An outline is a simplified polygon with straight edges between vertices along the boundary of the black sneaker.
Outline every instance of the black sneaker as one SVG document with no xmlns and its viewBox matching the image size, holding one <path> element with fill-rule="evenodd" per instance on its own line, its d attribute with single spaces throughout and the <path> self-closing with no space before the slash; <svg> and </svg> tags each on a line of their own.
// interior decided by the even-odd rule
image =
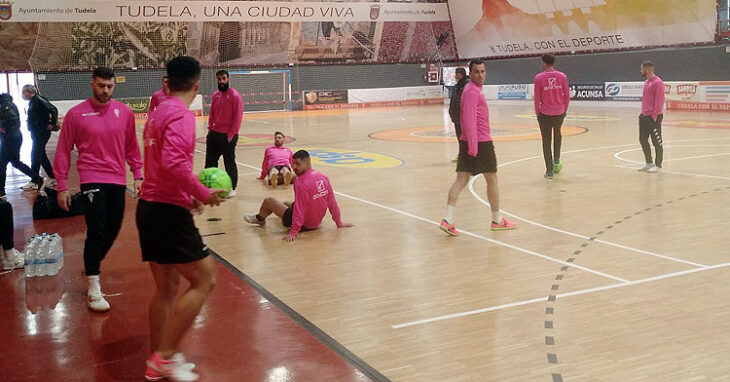
<svg viewBox="0 0 730 382">
<path fill-rule="evenodd" d="M 554 173 L 552 172 L 546 172 L 544 176 L 544 178 L 549 179 L 553 179 L 554 177 Z"/>
</svg>

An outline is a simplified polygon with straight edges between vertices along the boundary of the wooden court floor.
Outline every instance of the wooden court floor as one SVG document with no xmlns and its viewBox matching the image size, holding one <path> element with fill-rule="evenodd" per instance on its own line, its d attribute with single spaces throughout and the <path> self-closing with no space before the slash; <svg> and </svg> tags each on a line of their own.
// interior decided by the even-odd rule
<svg viewBox="0 0 730 382">
<path fill-rule="evenodd" d="M 474 178 L 457 203 L 455 221 L 463 235 L 451 238 L 438 230 L 455 167 L 451 160 L 458 151 L 445 108 L 437 106 L 341 111 L 247 114 L 240 134 L 251 135 L 237 149 L 240 178 L 237 197 L 197 218 L 197 222 L 209 245 L 225 259 L 392 381 L 673 381 L 730 380 L 730 311 L 727 303 L 730 269 L 726 232 L 730 227 L 730 120 L 727 114 L 667 112 L 664 124 L 665 164 L 663 173 L 651 174 L 635 171 L 644 162 L 638 142 L 638 105 L 571 105 L 561 155 L 565 169 L 551 181 L 545 179 L 537 126 L 529 103 L 492 103 L 490 113 L 498 160 L 502 210 L 519 224 L 516 231 L 491 233 L 484 179 Z M 318 231 L 304 233 L 291 245 L 281 240 L 287 231 L 272 217 L 265 228 L 246 225 L 241 215 L 255 211 L 267 195 L 291 201 L 292 189 L 269 190 L 257 179 L 264 146 L 246 145 L 272 141 L 268 136 L 278 129 L 295 140 L 287 145 L 316 152 L 314 167 L 330 176 L 344 219 L 356 227 L 338 230 L 328 216 Z M 201 142 L 195 168 L 202 166 L 205 147 Z M 199 136 L 204 136 L 205 120 L 200 119 Z"/>
</svg>

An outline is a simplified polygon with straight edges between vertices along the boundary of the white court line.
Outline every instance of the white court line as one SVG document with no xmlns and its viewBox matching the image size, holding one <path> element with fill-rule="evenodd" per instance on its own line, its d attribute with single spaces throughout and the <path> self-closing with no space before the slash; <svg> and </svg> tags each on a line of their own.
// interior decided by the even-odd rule
<svg viewBox="0 0 730 382">
<path fill-rule="evenodd" d="M 612 284 L 600 287 L 586 289 L 555 295 L 557 299 L 609 290 L 661 280 L 667 279 L 704 271 L 729 267 L 730 263 L 720 264 L 661 275 L 637 280 L 626 283 Z M 440 316 L 414 321 L 404 323 L 390 326 L 393 329 L 400 329 L 413 326 L 441 321 L 486 313 L 505 309 L 513 307 L 548 301 L 549 296 L 520 301 L 512 303 L 495 306 L 474 310 Z"/>
<path fill-rule="evenodd" d="M 594 241 L 602 244 L 659 258 L 666 260 L 673 261 L 697 267 L 705 267 L 706 265 L 672 257 L 653 252 L 631 247 L 624 245 L 596 238 Z M 591 239 L 591 237 L 542 224 L 516 215 L 505 210 L 500 211 L 504 214 L 538 227 L 585 240 Z M 489 206 L 489 202 L 485 200 L 474 190 L 474 184 L 477 178 L 482 176 L 481 174 L 473 177 L 468 183 L 469 190 L 473 197 L 483 204 Z M 565 152 L 562 154 L 570 154 L 572 153 L 606 149 L 610 148 L 623 147 L 628 145 L 622 145 L 618 146 L 608 146 L 595 148 L 575 150 Z M 526 160 L 533 159 L 542 159 L 542 156 L 537 156 L 509 162 L 498 166 L 502 167 Z M 630 145 L 635 147 L 635 144 Z"/>
<path fill-rule="evenodd" d="M 628 280 L 582 266 L 557 259 L 526 249 L 480 235 L 459 229 L 461 233 L 485 241 L 502 246 L 536 257 L 584 271 L 590 273 L 624 283 L 629 282 Z M 335 191 L 336 195 L 351 199 L 356 201 L 383 209 L 434 225 L 439 226 L 439 222 L 434 221 L 391 207 L 363 199 L 340 192 Z M 256 169 L 256 167 L 240 162 L 236 162 L 238 165 L 254 169 Z M 203 150 L 194 150 L 199 153 L 205 153 Z"/>
<path fill-rule="evenodd" d="M 677 175 L 689 176 L 701 178 L 717 179 L 724 180 L 730 180 L 730 177 L 726 177 L 720 176 L 703 174 L 695 173 L 690 173 L 674 171 L 662 169 L 662 173 L 672 174 Z M 635 148 L 633 149 L 625 150 L 615 153 L 614 156 L 617 159 L 621 161 L 633 164 L 639 164 L 643 165 L 645 162 L 623 158 L 621 155 L 628 152 L 642 150 L 639 148 Z M 674 147 L 727 147 L 727 145 L 682 145 L 678 146 L 664 146 L 669 148 Z M 718 154 L 713 154 L 705 156 L 706 157 L 725 155 L 730 155 L 726 153 L 720 153 Z M 693 159 L 692 157 L 684 159 Z M 680 160 L 683 158 L 678 158 L 676 160 Z"/>
</svg>

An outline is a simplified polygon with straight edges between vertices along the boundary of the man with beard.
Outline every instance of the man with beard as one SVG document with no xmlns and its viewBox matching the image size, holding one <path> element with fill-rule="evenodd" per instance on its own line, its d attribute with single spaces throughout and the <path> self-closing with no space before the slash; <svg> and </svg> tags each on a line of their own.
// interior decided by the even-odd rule
<svg viewBox="0 0 730 382">
<path fill-rule="evenodd" d="M 94 70 L 90 85 L 93 91 L 93 96 L 69 110 L 65 116 L 54 159 L 58 184 L 58 204 L 63 210 L 70 211 L 71 195 L 67 184 L 72 151 L 75 145 L 78 152 L 77 165 L 83 197 L 87 235 L 84 251 L 84 264 L 87 281 L 87 304 L 90 309 L 97 312 L 105 312 L 111 309 L 100 288 L 100 265 L 112 246 L 120 230 L 124 214 L 127 180 L 125 160 L 129 166 L 134 178 L 134 194 L 138 196 L 142 178 L 142 160 L 136 134 L 134 114 L 124 103 L 112 99 L 115 83 L 115 76 L 111 68 L 99 67 Z"/>
<path fill-rule="evenodd" d="M 286 203 L 270 197 L 264 200 L 258 214 L 248 214 L 244 216 L 244 220 L 251 224 L 262 226 L 266 225 L 266 218 L 272 214 L 280 217 L 284 226 L 290 228 L 289 234 L 282 239 L 288 242 L 293 242 L 300 231 L 312 230 L 317 229 L 321 223 L 328 208 L 331 215 L 338 228 L 352 227 L 352 224 L 342 222 L 340 210 L 336 201 L 333 189 L 327 176 L 311 168 L 311 161 L 309 153 L 304 150 L 300 150 L 293 154 L 293 169 L 298 177 L 294 185 L 295 198 L 293 203 Z"/>
<path fill-rule="evenodd" d="M 293 178 L 292 165 L 293 167 L 293 154 L 291 149 L 283 146 L 285 139 L 284 134 L 277 131 L 274 135 L 274 146 L 268 147 L 265 151 L 262 166 L 262 171 L 259 179 L 265 179 L 268 175 L 268 182 L 274 190 L 278 186 L 281 177 L 282 182 L 286 187 L 290 184 Z"/>
<path fill-rule="evenodd" d="M 243 103 L 241 95 L 235 89 L 230 87 L 229 80 L 229 73 L 225 70 L 220 70 L 216 74 L 218 89 L 212 96 L 212 103 L 209 115 L 208 132 L 206 139 L 206 151 L 205 168 L 218 167 L 219 158 L 223 156 L 225 168 L 232 181 L 232 189 L 228 197 L 234 197 L 236 193 L 238 174 L 235 158 L 235 151 L 243 114 Z"/>
<path fill-rule="evenodd" d="M 665 87 L 661 78 L 654 74 L 654 64 L 650 61 L 644 61 L 641 66 L 641 72 L 643 76 L 647 78 L 644 85 L 642 100 L 642 111 L 639 117 L 640 134 L 639 139 L 645 158 L 645 166 L 638 171 L 646 171 L 651 173 L 655 173 L 661 170 L 663 158 L 663 143 L 661 129 L 661 125 L 663 117 L 663 109 L 665 98 Z M 656 158 L 653 162 L 650 144 L 648 143 L 650 136 L 656 152 Z"/>
</svg>

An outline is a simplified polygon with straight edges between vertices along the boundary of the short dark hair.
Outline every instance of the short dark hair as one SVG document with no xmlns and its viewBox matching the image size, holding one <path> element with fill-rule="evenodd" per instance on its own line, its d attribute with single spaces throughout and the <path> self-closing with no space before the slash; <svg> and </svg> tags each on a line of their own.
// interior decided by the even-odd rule
<svg viewBox="0 0 730 382">
<path fill-rule="evenodd" d="M 111 79 L 115 77 L 113 70 L 107 67 L 98 67 L 93 70 L 92 78 Z"/>
<path fill-rule="evenodd" d="M 542 57 L 542 62 L 550 66 L 554 65 L 556 60 L 555 56 L 554 56 L 550 54 L 544 54 Z"/>
<path fill-rule="evenodd" d="M 455 71 L 455 74 L 463 74 L 461 75 L 465 77 L 467 76 L 466 71 L 465 69 L 461 67 L 457 67 Z"/>
<path fill-rule="evenodd" d="M 277 131 L 274 133 L 274 137 L 278 136 L 276 135 L 282 135 L 280 136 L 285 137 L 284 133 L 280 132 L 281 131 Z"/>
<path fill-rule="evenodd" d="M 654 63 L 651 61 L 647 60 L 647 61 L 642 62 L 641 66 L 644 67 L 654 67 Z"/>
<path fill-rule="evenodd" d="M 293 159 L 305 159 L 310 157 L 309 153 L 305 150 L 299 150 L 293 154 Z"/>
<path fill-rule="evenodd" d="M 166 79 L 170 78 L 166 75 L 165 75 L 161 78 Z"/>
<path fill-rule="evenodd" d="M 484 64 L 484 61 L 480 59 L 472 59 L 469 63 L 469 67 L 470 71 L 473 70 L 473 66 L 476 65 L 480 65 Z"/>
<path fill-rule="evenodd" d="M 166 66 L 168 81 L 168 86 L 171 92 L 184 92 L 192 89 L 200 78 L 201 68 L 200 64 L 195 58 L 188 56 L 179 56 L 169 61 Z"/>
<path fill-rule="evenodd" d="M 222 75 L 227 75 L 225 76 L 230 77 L 229 72 L 226 70 L 220 70 L 216 72 L 216 77 Z"/>
</svg>

